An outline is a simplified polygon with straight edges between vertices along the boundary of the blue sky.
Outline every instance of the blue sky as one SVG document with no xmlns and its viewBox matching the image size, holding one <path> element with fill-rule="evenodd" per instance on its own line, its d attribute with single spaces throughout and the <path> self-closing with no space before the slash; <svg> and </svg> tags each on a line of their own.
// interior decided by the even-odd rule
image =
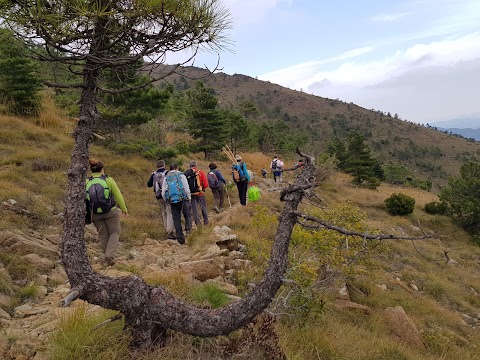
<svg viewBox="0 0 480 360">
<path fill-rule="evenodd" d="M 320 96 L 353 102 L 363 107 L 399 114 L 400 118 L 419 123 L 425 123 L 472 115 L 480 116 L 480 0 L 226 0 L 222 4 L 231 12 L 232 26 L 229 32 L 233 53 L 223 51 L 220 55 L 220 66 L 226 74 L 240 73 Z M 201 54 L 193 64 L 200 67 L 215 65 L 216 56 Z"/>
</svg>

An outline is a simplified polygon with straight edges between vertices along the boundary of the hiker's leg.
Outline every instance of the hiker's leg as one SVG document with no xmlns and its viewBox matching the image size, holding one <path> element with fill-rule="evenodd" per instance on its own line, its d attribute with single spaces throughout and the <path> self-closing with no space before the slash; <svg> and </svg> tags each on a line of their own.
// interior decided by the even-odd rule
<svg viewBox="0 0 480 360">
<path fill-rule="evenodd" d="M 106 250 L 109 237 L 107 224 L 106 223 L 104 218 L 104 214 L 92 214 L 92 221 L 94 224 L 97 230 L 101 249 L 104 255 Z"/>
<path fill-rule="evenodd" d="M 239 189 L 240 201 L 241 205 L 245 206 L 246 205 L 246 201 L 248 184 L 248 180 L 246 180 L 238 183 L 237 184 L 239 185 Z"/>
<path fill-rule="evenodd" d="M 220 183 L 220 185 L 218 189 L 217 189 L 219 197 L 219 203 L 218 205 L 220 209 L 222 209 L 224 204 L 224 199 L 225 195 L 224 184 L 222 183 Z"/>
<path fill-rule="evenodd" d="M 185 240 L 182 228 L 181 219 L 182 206 L 182 202 L 177 203 L 171 204 L 171 209 L 173 221 L 175 227 L 176 237 L 177 241 L 182 244 L 186 241 Z"/>
<path fill-rule="evenodd" d="M 195 223 L 197 226 L 201 224 L 198 208 L 199 204 L 198 203 L 198 195 L 192 195 L 191 200 L 191 204 L 192 212 Z"/>
<path fill-rule="evenodd" d="M 105 214 L 105 220 L 108 230 L 109 235 L 108 242 L 106 247 L 105 256 L 106 261 L 113 261 L 115 258 L 116 251 L 119 244 L 119 240 L 121 229 L 120 221 L 120 217 L 121 211 L 117 208 L 113 208 L 112 210 Z"/>
<path fill-rule="evenodd" d="M 208 225 L 209 220 L 208 219 L 208 213 L 207 209 L 206 200 L 205 196 L 199 196 L 197 199 L 201 210 L 203 219 L 204 225 Z"/>
<path fill-rule="evenodd" d="M 165 203 L 166 219 L 166 225 L 165 230 L 167 235 L 167 239 L 169 237 L 174 237 L 174 225 L 172 215 L 171 206 L 169 203 Z"/>
<path fill-rule="evenodd" d="M 191 202 L 188 200 L 184 200 L 183 202 L 182 211 L 185 221 L 185 229 L 188 234 L 191 231 L 192 227 L 192 221 L 191 206 Z"/>
<path fill-rule="evenodd" d="M 214 207 L 218 207 L 220 204 L 220 187 L 215 189 L 212 188 L 212 192 L 214 199 Z"/>
<path fill-rule="evenodd" d="M 165 230 L 167 230 L 167 215 L 166 204 L 164 199 L 157 199 L 157 201 L 159 205 L 161 213 L 162 221 L 163 227 L 164 225 Z"/>
</svg>

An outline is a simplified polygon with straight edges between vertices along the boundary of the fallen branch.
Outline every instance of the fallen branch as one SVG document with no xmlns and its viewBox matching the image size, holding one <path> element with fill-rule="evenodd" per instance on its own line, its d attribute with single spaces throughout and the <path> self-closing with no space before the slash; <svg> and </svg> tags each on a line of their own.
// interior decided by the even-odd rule
<svg viewBox="0 0 480 360">
<path fill-rule="evenodd" d="M 108 319 L 96 325 L 91 331 L 92 332 L 109 323 L 119 320 L 121 320 L 123 316 L 123 314 L 119 313 Z"/>
<path fill-rule="evenodd" d="M 72 302 L 81 296 L 83 292 L 83 290 L 79 289 L 73 289 L 61 302 L 60 306 L 65 307 L 69 306 Z"/>
<path fill-rule="evenodd" d="M 433 235 L 426 235 L 418 237 L 403 236 L 399 236 L 391 234 L 387 235 L 381 234 L 375 234 L 363 233 L 346 229 L 332 224 L 325 221 L 317 217 L 301 213 L 297 211 L 294 211 L 291 213 L 306 220 L 314 222 L 320 224 L 319 228 L 324 228 L 336 231 L 342 234 L 346 235 L 363 237 L 366 240 L 422 240 L 433 237 Z"/>
</svg>

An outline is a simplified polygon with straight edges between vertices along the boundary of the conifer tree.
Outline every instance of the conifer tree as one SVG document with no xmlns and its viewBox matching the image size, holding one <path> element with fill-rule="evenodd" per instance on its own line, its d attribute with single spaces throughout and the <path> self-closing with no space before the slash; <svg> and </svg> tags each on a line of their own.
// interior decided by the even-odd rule
<svg viewBox="0 0 480 360">
<path fill-rule="evenodd" d="M 345 166 L 344 170 L 348 173 L 352 174 L 354 178 L 353 183 L 357 185 L 362 185 L 363 182 L 367 180 L 371 180 L 376 178 L 375 173 L 375 166 L 377 165 L 377 161 L 371 156 L 371 150 L 368 145 L 364 143 L 365 139 L 360 133 L 353 133 L 348 137 L 347 144 Z"/>
<path fill-rule="evenodd" d="M 226 119 L 222 114 L 218 107 L 218 100 L 213 93 L 213 89 L 206 87 L 202 81 L 198 81 L 193 89 L 188 91 L 187 94 L 189 101 L 189 121 L 188 130 L 194 139 L 198 140 L 198 148 L 204 152 L 206 158 L 210 151 L 220 150 L 225 143 L 227 136 Z"/>
<path fill-rule="evenodd" d="M 0 29 L 0 97 L 5 107 L 6 112 L 18 115 L 34 115 L 38 112 L 40 104 L 40 98 L 39 93 L 42 87 L 42 82 L 39 73 L 39 67 L 32 59 L 27 56 L 27 50 L 25 45 L 16 39 L 14 35 L 11 31 L 4 29 Z"/>
</svg>

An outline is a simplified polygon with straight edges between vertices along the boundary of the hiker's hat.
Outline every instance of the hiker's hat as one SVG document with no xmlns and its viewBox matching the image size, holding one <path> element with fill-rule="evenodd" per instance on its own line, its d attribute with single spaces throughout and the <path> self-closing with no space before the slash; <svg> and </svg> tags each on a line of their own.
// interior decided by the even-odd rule
<svg viewBox="0 0 480 360">
<path fill-rule="evenodd" d="M 242 159 L 240 155 L 237 155 L 236 158 L 237 161 L 241 161 Z"/>
</svg>

